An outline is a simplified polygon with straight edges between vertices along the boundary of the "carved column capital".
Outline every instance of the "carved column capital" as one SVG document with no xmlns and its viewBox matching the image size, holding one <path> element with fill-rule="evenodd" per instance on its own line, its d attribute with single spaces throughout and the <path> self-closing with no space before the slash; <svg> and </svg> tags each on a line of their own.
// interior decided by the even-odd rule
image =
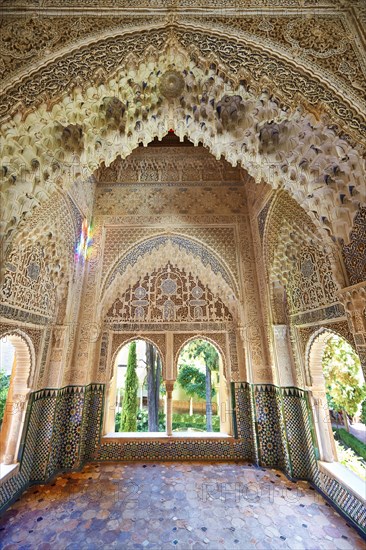
<svg viewBox="0 0 366 550">
<path fill-rule="evenodd" d="M 165 381 L 166 391 L 168 395 L 172 393 L 174 388 L 174 380 L 167 380 Z"/>
</svg>

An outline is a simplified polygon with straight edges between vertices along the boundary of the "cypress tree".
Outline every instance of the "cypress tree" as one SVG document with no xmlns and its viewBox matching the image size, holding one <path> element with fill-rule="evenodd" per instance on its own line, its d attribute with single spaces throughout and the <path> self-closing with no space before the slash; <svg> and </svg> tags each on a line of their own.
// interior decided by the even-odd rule
<svg viewBox="0 0 366 550">
<path fill-rule="evenodd" d="M 124 398 L 123 400 L 120 427 L 120 431 L 125 432 L 133 432 L 137 431 L 138 396 L 138 380 L 136 372 L 137 361 L 136 350 L 136 342 L 131 342 L 129 349 L 127 367 Z"/>
</svg>

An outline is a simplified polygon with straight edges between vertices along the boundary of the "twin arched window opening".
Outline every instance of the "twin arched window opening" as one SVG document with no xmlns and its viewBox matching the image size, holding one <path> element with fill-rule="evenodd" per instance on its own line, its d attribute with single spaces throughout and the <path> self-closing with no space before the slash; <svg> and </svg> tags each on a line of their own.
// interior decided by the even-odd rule
<svg viewBox="0 0 366 550">
<path fill-rule="evenodd" d="M 174 435 L 191 436 L 206 433 L 231 434 L 231 420 L 228 408 L 230 401 L 230 390 L 224 375 L 222 358 L 220 353 L 213 344 L 206 340 L 198 338 L 185 344 L 179 354 L 177 365 L 177 375 L 175 381 L 165 381 L 163 377 L 162 361 L 158 350 L 153 344 L 145 340 L 135 340 L 123 346 L 117 354 L 112 378 L 109 390 L 109 401 L 104 431 L 109 435 L 119 433 L 132 434 L 147 432 L 159 436 L 169 431 L 169 424 Z M 172 387 L 171 395 L 166 389 Z"/>
</svg>

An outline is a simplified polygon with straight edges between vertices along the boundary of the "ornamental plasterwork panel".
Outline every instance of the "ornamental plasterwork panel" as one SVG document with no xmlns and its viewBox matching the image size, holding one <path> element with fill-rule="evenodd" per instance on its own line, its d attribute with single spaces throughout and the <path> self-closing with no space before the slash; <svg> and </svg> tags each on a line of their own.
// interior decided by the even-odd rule
<svg viewBox="0 0 366 550">
<path fill-rule="evenodd" d="M 118 158 L 107 167 L 103 165 L 96 171 L 95 178 L 99 186 L 119 183 L 123 186 L 127 183 L 154 184 L 168 183 L 182 186 L 210 184 L 211 185 L 225 182 L 229 184 L 237 184 L 244 183 L 248 177 L 245 171 L 239 167 L 234 168 L 225 159 L 217 160 L 203 147 L 188 147 L 170 146 L 168 147 L 156 147 L 144 148 L 140 147 L 134 150 L 130 156 L 124 159 Z"/>
<path fill-rule="evenodd" d="M 102 320 L 107 312 L 118 297 L 122 296 L 125 291 L 130 287 L 131 281 L 135 281 L 144 278 L 146 274 L 160 269 L 168 263 L 172 264 L 176 268 L 187 272 L 200 279 L 204 284 L 209 286 L 212 292 L 217 296 L 224 300 L 228 307 L 232 316 L 237 319 L 238 313 L 238 304 L 235 292 L 232 287 L 227 284 L 220 272 L 216 274 L 209 264 L 204 263 L 201 259 L 196 257 L 188 250 L 178 247 L 168 240 L 160 247 L 144 253 L 137 246 L 136 251 L 137 260 L 135 263 L 126 265 L 124 271 L 119 273 L 115 271 L 112 283 L 108 287 L 105 292 L 98 300 L 97 315 L 98 319 Z M 90 292 L 98 293 L 96 288 L 90 288 Z"/>
<path fill-rule="evenodd" d="M 109 272 L 104 284 L 102 291 L 103 294 L 117 277 L 124 274 L 128 267 L 132 267 L 136 265 L 141 258 L 150 256 L 155 257 L 159 250 L 163 252 L 163 257 L 171 255 L 172 261 L 180 261 L 179 256 L 187 255 L 195 258 L 198 264 L 202 263 L 206 267 L 212 272 L 212 276 L 219 276 L 228 286 L 237 291 L 238 287 L 238 283 L 233 276 L 229 269 L 215 253 L 198 241 L 178 235 L 171 235 L 160 235 L 150 239 L 145 240 L 129 250 L 115 265 Z M 169 254 L 164 254 L 165 250 Z"/>
<path fill-rule="evenodd" d="M 208 215 L 218 211 L 223 215 L 238 214 L 243 210 L 244 189 L 234 185 L 220 185 L 220 187 L 213 187 L 212 185 L 190 186 L 184 184 L 180 187 L 176 186 L 149 185 L 148 189 L 135 184 L 124 184 L 120 186 L 97 188 L 96 205 L 98 215 L 112 215 L 122 211 L 129 215 L 135 214 L 140 215 L 187 215 L 196 216 L 200 214 Z"/>
<path fill-rule="evenodd" d="M 82 221 L 82 216 L 72 199 L 59 191 L 53 192 L 49 198 L 40 189 L 39 193 L 32 194 L 32 186 L 29 190 L 19 196 L 16 189 L 10 190 L 9 194 L 0 206 L 2 220 L 9 218 L 13 221 L 4 235 L 1 244 L 3 254 L 6 256 L 11 248 L 23 247 L 27 241 L 40 242 L 47 248 L 48 263 L 50 268 L 53 262 L 60 265 L 54 267 L 55 275 L 62 273 L 66 275 L 69 268 L 73 261 L 76 241 L 79 237 Z"/>
<path fill-rule="evenodd" d="M 295 263 L 292 264 L 292 268 L 289 274 L 286 288 L 288 301 L 288 305 L 290 314 L 294 314 L 302 311 L 306 311 L 339 302 L 336 293 L 338 288 L 333 279 L 333 275 L 329 261 L 326 255 L 316 247 L 304 244 L 301 249 Z"/>
<path fill-rule="evenodd" d="M 52 53 L 54 55 L 61 52 L 65 47 L 71 45 L 88 36 L 96 36 L 104 31 L 109 30 L 133 27 L 147 24 L 146 16 L 115 17 L 86 16 L 85 14 L 77 16 L 50 17 L 38 14 L 34 14 L 3 17 L 0 23 L 0 76 L 9 78 L 10 74 L 41 61 Z"/>
<path fill-rule="evenodd" d="M 133 285 L 120 297 L 114 303 L 107 313 L 105 320 L 107 324 L 125 323 L 129 321 L 136 322 L 155 322 L 159 323 L 172 321 L 181 322 L 203 321 L 208 322 L 225 321 L 233 321 L 229 310 L 219 297 L 215 297 L 209 288 L 196 277 L 169 264 L 164 268 L 151 273 L 138 281 Z"/>
<path fill-rule="evenodd" d="M 8 304 L 14 307 L 31 311 L 35 313 L 43 315 L 50 318 L 54 316 L 56 308 L 56 291 L 48 265 L 44 248 L 38 243 L 20 249 L 16 249 L 9 254 L 5 267 L 6 269 L 0 291 L 0 299 L 3 304 Z"/>
<path fill-rule="evenodd" d="M 366 66 L 362 49 L 358 43 L 357 31 L 345 17 L 346 16 L 339 14 L 296 17 L 290 13 L 284 14 L 256 16 L 234 17 L 210 17 L 208 24 L 231 31 L 236 30 L 241 35 L 251 38 L 259 38 L 263 44 L 275 46 L 294 59 L 298 63 L 309 63 L 320 68 L 328 74 L 331 80 L 337 82 L 342 86 L 348 88 L 350 93 L 363 102 L 366 100 L 366 89 L 365 84 Z M 201 19 L 195 16 L 188 18 L 199 25 Z"/>
<path fill-rule="evenodd" d="M 345 264 L 349 277 L 349 281 L 351 285 L 359 283 L 366 280 L 366 207 L 360 208 L 360 209 L 355 218 L 353 227 L 350 236 L 350 243 L 343 246 L 343 255 Z"/>
<path fill-rule="evenodd" d="M 337 256 L 337 251 L 334 246 L 324 245 L 311 230 L 312 224 L 306 221 L 305 216 L 300 227 L 301 213 L 297 204 L 280 194 L 276 200 L 266 227 L 266 235 L 269 239 L 265 241 L 267 262 L 273 254 L 272 263 L 267 263 L 267 267 L 273 284 L 281 283 L 286 289 L 287 306 L 289 314 L 293 315 L 302 312 L 307 312 L 334 305 L 338 303 L 336 293 L 338 289 L 343 287 L 345 283 Z M 299 210 L 299 218 L 293 216 Z M 283 209 L 286 204 L 288 209 Z M 278 216 L 281 211 L 282 217 Z"/>
</svg>

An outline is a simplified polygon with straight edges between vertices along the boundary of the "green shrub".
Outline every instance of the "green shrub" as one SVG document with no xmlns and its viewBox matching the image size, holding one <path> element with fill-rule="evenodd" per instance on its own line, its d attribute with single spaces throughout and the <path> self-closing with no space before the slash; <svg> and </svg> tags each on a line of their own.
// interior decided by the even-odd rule
<svg viewBox="0 0 366 550">
<path fill-rule="evenodd" d="M 354 451 L 358 455 L 362 457 L 362 458 L 366 460 L 366 445 L 354 436 L 348 432 L 343 428 L 334 430 L 335 438 L 342 442 Z"/>
<path fill-rule="evenodd" d="M 361 409 L 361 421 L 365 426 L 366 424 L 366 399 L 362 402 Z"/>
<path fill-rule="evenodd" d="M 125 383 L 125 388 L 122 405 L 120 429 L 121 432 L 135 432 L 137 428 L 138 398 L 137 399 L 138 385 L 138 378 L 136 372 L 137 363 L 136 348 L 136 340 L 130 343 L 128 355 Z"/>
<path fill-rule="evenodd" d="M 137 431 L 140 432 L 148 432 L 148 410 L 143 409 L 145 410 L 139 410 L 137 416 Z M 159 431 L 164 432 L 166 428 L 165 423 L 165 416 L 164 412 L 160 411 L 159 411 L 158 415 Z"/>
<path fill-rule="evenodd" d="M 8 392 L 10 383 L 10 375 L 7 375 L 4 370 L 0 370 L 0 427 L 1 427 L 4 414 L 7 397 Z"/>
<path fill-rule="evenodd" d="M 120 427 L 121 413 L 119 412 L 117 412 L 115 416 L 115 432 L 119 432 L 120 431 Z"/>
<path fill-rule="evenodd" d="M 358 475 L 361 479 L 366 480 L 366 473 L 365 469 L 364 462 L 352 449 L 346 447 L 339 442 L 335 440 L 337 452 L 339 462 L 347 468 L 351 470 Z"/>
<path fill-rule="evenodd" d="M 193 427 L 196 430 L 206 431 L 206 419 L 205 415 L 195 414 L 191 416 L 187 413 L 183 414 L 173 414 L 172 425 L 173 430 L 178 431 L 183 431 Z M 148 432 L 148 411 L 144 409 L 145 410 L 139 410 L 137 416 L 137 432 Z M 166 429 L 165 415 L 163 411 L 159 411 L 159 431 L 164 432 Z M 212 416 L 212 427 L 214 432 L 220 432 L 220 420 L 218 416 Z M 121 413 L 117 412 L 115 419 L 115 431 L 120 432 L 120 421 Z"/>
<path fill-rule="evenodd" d="M 183 431 L 189 428 L 194 428 L 195 430 L 206 431 L 206 415 L 195 414 L 191 416 L 187 413 L 183 414 L 173 414 L 172 426 L 173 430 L 178 431 Z M 212 429 L 215 433 L 220 431 L 220 420 L 218 416 L 212 416 Z"/>
</svg>

